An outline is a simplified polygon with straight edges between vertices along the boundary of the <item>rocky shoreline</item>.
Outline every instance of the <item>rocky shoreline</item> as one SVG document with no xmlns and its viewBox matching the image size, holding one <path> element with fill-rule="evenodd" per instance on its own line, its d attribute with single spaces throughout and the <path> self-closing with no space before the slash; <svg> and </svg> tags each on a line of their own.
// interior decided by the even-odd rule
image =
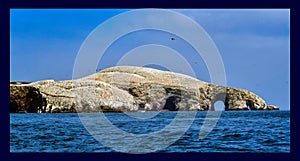
<svg viewBox="0 0 300 161">
<path fill-rule="evenodd" d="M 277 106 L 267 104 L 262 98 L 251 92 L 246 90 L 235 88 L 220 86 L 198 80 L 189 76 L 177 73 L 162 71 L 150 68 L 127 66 L 116 66 L 101 71 L 89 76 L 75 80 L 68 80 L 60 81 L 46 80 L 35 82 L 10 82 L 10 113 L 49 113 L 72 112 L 126 112 L 149 111 L 215 111 L 214 103 L 218 101 L 222 101 L 226 111 L 241 110 L 280 110 Z"/>
</svg>

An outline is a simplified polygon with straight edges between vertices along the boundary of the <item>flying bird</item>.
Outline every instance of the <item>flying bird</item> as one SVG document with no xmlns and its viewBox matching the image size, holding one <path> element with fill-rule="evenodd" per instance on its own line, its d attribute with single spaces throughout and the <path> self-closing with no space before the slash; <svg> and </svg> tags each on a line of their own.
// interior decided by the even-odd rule
<svg viewBox="0 0 300 161">
<path fill-rule="evenodd" d="M 171 40 L 175 40 L 174 36 L 173 38 L 172 36 Z"/>
</svg>

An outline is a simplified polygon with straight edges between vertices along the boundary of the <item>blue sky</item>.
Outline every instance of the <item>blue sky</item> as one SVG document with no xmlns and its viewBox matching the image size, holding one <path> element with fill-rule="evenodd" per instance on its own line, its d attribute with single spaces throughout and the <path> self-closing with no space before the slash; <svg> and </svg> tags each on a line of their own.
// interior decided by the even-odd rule
<svg viewBox="0 0 300 161">
<path fill-rule="evenodd" d="M 176 9 L 174 10 L 189 17 L 202 26 L 210 36 L 215 43 L 221 55 L 225 68 L 227 84 L 229 86 L 250 90 L 265 99 L 268 104 L 278 105 L 282 109 L 289 110 L 290 106 L 289 96 L 290 78 L 290 11 L 286 9 Z M 73 66 L 80 47 L 88 35 L 100 24 L 112 17 L 124 12 L 129 11 L 128 9 L 30 9 L 11 9 L 11 29 L 10 36 L 11 40 L 10 67 L 10 81 L 34 81 L 46 79 L 63 80 L 72 79 Z M 134 48 L 143 45 L 155 43 L 170 47 L 182 54 L 196 72 L 196 78 L 209 82 L 210 78 L 208 71 L 205 64 L 202 59 L 190 45 L 181 38 L 173 34 L 155 30 L 143 30 L 131 33 L 115 41 L 106 51 L 98 65 L 97 70 L 116 65 L 118 61 L 125 53 Z M 176 41 L 170 41 L 170 37 L 176 38 Z"/>
</svg>

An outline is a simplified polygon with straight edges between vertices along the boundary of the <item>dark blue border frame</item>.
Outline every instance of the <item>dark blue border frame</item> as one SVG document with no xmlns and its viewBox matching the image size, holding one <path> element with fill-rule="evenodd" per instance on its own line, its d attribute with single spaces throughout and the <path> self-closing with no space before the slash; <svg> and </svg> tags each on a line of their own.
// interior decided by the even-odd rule
<svg viewBox="0 0 300 161">
<path fill-rule="evenodd" d="M 1 122 L 0 139 L 0 156 L 1 160 L 49 160 L 136 160 L 192 160 L 230 160 L 234 161 L 239 160 L 248 161 L 270 160 L 268 159 L 283 160 L 296 160 L 297 156 L 297 149 L 299 149 L 299 125 L 299 117 L 297 117 L 299 110 L 293 102 L 297 96 L 297 83 L 299 79 L 296 76 L 298 62 L 298 58 L 300 53 L 299 48 L 299 21 L 300 13 L 295 1 L 291 0 L 258 0 L 244 1 L 222 0 L 197 0 L 191 1 L 187 0 L 183 1 L 165 0 L 146 1 L 138 0 L 108 0 L 104 2 L 97 0 L 72 1 L 60 0 L 14 0 L 6 1 L 0 2 L 1 34 L 0 38 L 1 74 L 0 93 L 1 105 L 0 118 Z M 290 71 L 291 81 L 290 96 L 291 102 L 290 106 L 291 112 L 291 153 L 157 153 L 133 155 L 134 154 L 112 153 L 9 153 L 9 93 L 10 47 L 10 8 L 70 8 L 75 8 L 291 8 L 291 40 Z"/>
</svg>

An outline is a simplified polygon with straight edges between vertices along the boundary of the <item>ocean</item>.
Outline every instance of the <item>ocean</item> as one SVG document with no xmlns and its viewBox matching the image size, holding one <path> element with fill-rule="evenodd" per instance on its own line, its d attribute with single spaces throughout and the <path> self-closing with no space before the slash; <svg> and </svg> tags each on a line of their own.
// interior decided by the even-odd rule
<svg viewBox="0 0 300 161">
<path fill-rule="evenodd" d="M 290 111 L 223 111 L 219 118 L 214 118 L 216 124 L 212 123 L 208 124 L 204 122 L 213 118 L 207 117 L 208 112 L 194 112 L 195 116 L 190 112 L 136 112 L 129 115 L 122 113 L 104 113 L 105 118 L 110 122 L 112 126 L 129 135 L 116 134 L 116 131 L 109 131 L 110 126 L 103 123 L 97 114 L 83 114 L 80 116 L 76 113 L 42 114 L 10 114 L 10 152 L 101 152 L 99 153 L 113 152 L 126 151 L 133 144 L 143 143 L 144 146 L 136 147 L 142 149 L 150 149 L 154 147 L 153 152 L 163 153 L 178 152 L 182 153 L 193 152 L 219 152 L 223 153 L 232 152 L 271 153 L 283 152 L 286 153 L 290 152 Z M 200 129 L 205 125 L 210 125 L 211 130 L 206 129 L 208 135 L 199 134 Z M 168 127 L 176 118 L 179 127 L 174 126 Z M 101 133 L 102 141 L 94 136 Z M 170 145 L 163 146 L 169 139 Z M 165 130 L 163 134 L 154 132 Z M 181 117 L 176 117 L 179 113 L 183 113 Z M 145 139 L 135 136 L 142 135 Z M 190 126 L 185 122 L 191 122 Z M 84 119 L 85 124 L 81 123 Z M 93 133 L 90 129 L 94 129 Z M 153 138 L 149 140 L 151 135 Z M 132 153 L 136 153 L 133 149 Z"/>
</svg>

